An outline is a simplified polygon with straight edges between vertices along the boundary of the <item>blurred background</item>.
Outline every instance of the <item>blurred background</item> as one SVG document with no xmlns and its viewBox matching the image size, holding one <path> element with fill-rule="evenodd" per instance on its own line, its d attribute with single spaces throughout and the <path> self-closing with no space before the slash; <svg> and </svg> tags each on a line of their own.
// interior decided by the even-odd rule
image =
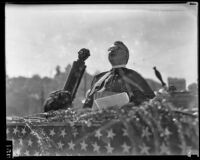
<svg viewBox="0 0 200 160">
<path fill-rule="evenodd" d="M 90 87 L 91 82 L 94 75 L 112 68 L 108 60 L 107 50 L 115 41 L 119 40 L 124 42 L 129 49 L 130 57 L 127 67 L 139 72 L 147 81 L 154 91 L 158 91 L 161 87 L 161 85 L 154 75 L 153 66 L 156 66 L 161 73 L 168 86 L 175 86 L 181 96 L 174 99 L 180 99 L 182 107 L 187 100 L 189 105 L 194 106 L 191 103 L 197 100 L 198 77 L 197 70 L 197 6 L 186 4 L 178 4 L 118 5 L 25 5 L 15 5 L 7 4 L 5 18 L 6 26 L 6 114 L 20 116 L 43 112 L 43 104 L 49 93 L 55 90 L 62 89 L 65 83 L 71 68 L 73 61 L 77 60 L 77 52 L 82 48 L 88 48 L 92 54 L 86 61 L 87 68 L 80 85 L 73 105 L 80 108 L 82 105 L 81 101 L 85 98 L 85 94 Z"/>
</svg>

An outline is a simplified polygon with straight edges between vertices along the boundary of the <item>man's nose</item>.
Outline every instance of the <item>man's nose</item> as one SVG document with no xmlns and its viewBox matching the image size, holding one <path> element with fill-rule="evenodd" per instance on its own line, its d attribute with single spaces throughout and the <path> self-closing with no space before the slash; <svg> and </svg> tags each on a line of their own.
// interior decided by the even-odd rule
<svg viewBox="0 0 200 160">
<path fill-rule="evenodd" d="M 108 49 L 108 51 L 112 51 L 116 49 L 116 47 L 117 46 L 113 45 Z"/>
</svg>

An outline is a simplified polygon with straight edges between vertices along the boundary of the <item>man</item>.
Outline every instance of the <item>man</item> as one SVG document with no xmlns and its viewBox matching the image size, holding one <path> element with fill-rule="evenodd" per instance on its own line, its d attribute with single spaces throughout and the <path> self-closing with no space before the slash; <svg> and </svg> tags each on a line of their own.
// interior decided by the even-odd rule
<svg viewBox="0 0 200 160">
<path fill-rule="evenodd" d="M 109 53 L 108 54 L 108 58 L 113 68 L 109 71 L 105 72 L 99 74 L 94 77 L 92 82 L 90 91 L 88 94 L 85 102 L 83 108 L 91 108 L 93 105 L 94 99 L 96 99 L 119 93 L 125 92 L 129 95 L 130 102 L 134 102 L 137 105 L 146 100 L 155 97 L 154 93 L 145 80 L 140 74 L 133 70 L 126 68 L 126 64 L 128 63 L 129 55 L 129 51 L 127 47 L 120 41 L 116 41 L 113 46 L 108 49 Z"/>
</svg>

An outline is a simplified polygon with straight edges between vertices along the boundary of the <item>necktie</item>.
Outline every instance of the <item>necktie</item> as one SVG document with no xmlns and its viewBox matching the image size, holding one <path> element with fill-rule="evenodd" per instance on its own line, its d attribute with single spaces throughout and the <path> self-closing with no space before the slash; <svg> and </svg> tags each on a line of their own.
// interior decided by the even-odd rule
<svg viewBox="0 0 200 160">
<path fill-rule="evenodd" d="M 110 71 L 107 73 L 97 81 L 91 90 L 90 94 L 89 92 L 89 96 L 90 96 L 96 92 L 96 91 L 101 92 L 105 89 L 105 86 L 107 82 L 110 78 L 112 75 L 111 76 L 112 72 L 113 71 Z M 103 85 L 103 86 L 101 89 L 100 87 Z"/>
</svg>

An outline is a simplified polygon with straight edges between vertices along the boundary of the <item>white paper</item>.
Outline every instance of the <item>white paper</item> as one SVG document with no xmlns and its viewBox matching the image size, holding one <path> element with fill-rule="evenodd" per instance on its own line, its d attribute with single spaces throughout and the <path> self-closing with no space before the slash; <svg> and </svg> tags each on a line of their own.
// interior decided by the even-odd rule
<svg viewBox="0 0 200 160">
<path fill-rule="evenodd" d="M 109 96 L 108 96 L 101 98 L 97 99 L 94 101 L 96 105 L 97 108 L 100 109 L 108 107 L 118 105 L 116 106 L 121 106 L 125 104 L 129 103 L 129 98 L 127 93 L 125 92 L 117 94 Z M 96 109 L 95 107 L 94 109 Z"/>
</svg>

